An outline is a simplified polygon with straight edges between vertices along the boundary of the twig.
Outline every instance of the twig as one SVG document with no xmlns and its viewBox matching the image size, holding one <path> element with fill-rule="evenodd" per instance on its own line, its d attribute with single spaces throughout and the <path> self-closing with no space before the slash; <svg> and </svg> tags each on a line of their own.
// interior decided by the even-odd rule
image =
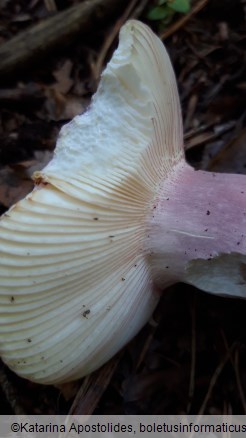
<svg viewBox="0 0 246 438">
<path fill-rule="evenodd" d="M 232 356 L 232 354 L 230 354 L 230 361 L 235 373 L 237 385 L 238 387 L 239 393 L 243 407 L 245 413 L 246 415 L 246 400 L 243 388 L 242 387 L 239 370 L 239 353 L 237 348 L 235 352 L 235 357 Z M 221 332 L 221 333 L 225 347 L 227 351 L 229 350 L 228 343 L 224 333 L 222 329 Z"/>
<path fill-rule="evenodd" d="M 25 64 L 30 61 L 45 55 L 48 51 L 52 50 L 56 47 L 61 47 L 79 33 L 85 33 L 95 28 L 97 24 L 106 20 L 115 15 L 122 10 L 123 1 L 119 0 L 86 0 L 81 3 L 75 5 L 44 20 L 22 32 L 5 43 L 0 46 L 0 75 L 6 74 L 20 68 Z"/>
<path fill-rule="evenodd" d="M 244 414 L 246 414 L 246 400 L 240 377 L 239 364 L 239 355 L 238 348 L 235 352 L 234 370 L 235 370 L 236 379 L 239 392 L 244 411 Z"/>
<path fill-rule="evenodd" d="M 188 104 L 186 117 L 184 121 L 184 129 L 187 130 L 191 124 L 197 105 L 198 101 L 198 97 L 197 94 L 192 94 L 189 100 Z"/>
<path fill-rule="evenodd" d="M 231 359 L 232 352 L 236 346 L 236 342 L 234 342 L 228 350 L 224 358 L 217 368 L 216 369 L 210 381 L 209 387 L 203 402 L 198 413 L 196 417 L 195 423 L 196 425 L 200 424 L 203 415 L 209 399 L 211 395 L 215 385 L 225 365 L 229 359 Z M 189 438 L 194 438 L 194 434 L 195 434 L 194 428 L 193 427 L 193 431 L 190 433 Z"/>
<path fill-rule="evenodd" d="M 185 141 L 197 136 L 197 135 L 206 131 L 211 128 L 214 128 L 214 132 L 219 132 L 217 133 L 223 134 L 229 130 L 233 129 L 236 126 L 237 122 L 233 120 L 222 124 L 218 125 L 218 120 L 214 120 L 206 124 L 200 125 L 199 127 L 191 129 L 184 134 L 184 139 Z"/>
<path fill-rule="evenodd" d="M 91 415 L 94 411 L 97 405 L 108 385 L 117 367 L 122 355 L 122 352 L 118 354 L 101 368 L 97 371 L 91 374 L 85 378 L 74 400 L 69 412 L 69 415 Z"/>
<path fill-rule="evenodd" d="M 206 394 L 203 402 L 201 406 L 199 411 L 198 416 L 199 417 L 204 414 L 208 401 L 211 396 L 212 392 L 221 373 L 228 360 L 230 359 L 232 352 L 236 346 L 236 342 L 234 342 L 230 348 L 228 350 L 224 358 L 218 366 L 215 371 L 210 381 L 209 387 Z"/>
<path fill-rule="evenodd" d="M 204 130 L 201 130 L 193 131 L 192 135 L 190 134 L 188 139 L 185 142 L 185 149 L 188 150 L 195 147 L 212 141 L 216 139 L 221 137 L 227 132 L 231 130 L 236 126 L 236 122 L 234 121 L 229 122 L 231 123 L 227 123 L 223 125 L 218 126 L 222 129 L 217 129 L 217 131 L 215 132 L 201 132 Z M 212 163 L 214 163 L 215 157 L 217 160 L 217 155 L 212 159 Z M 210 163 L 209 168 L 212 167 Z M 185 140 L 187 137 L 189 136 L 185 136 Z"/>
<path fill-rule="evenodd" d="M 109 34 L 106 38 L 104 42 L 96 62 L 94 69 L 94 78 L 97 83 L 99 79 L 103 68 L 104 61 L 108 52 L 108 51 L 118 34 L 121 27 L 125 22 L 131 13 L 135 6 L 138 1 L 139 0 L 132 0 L 129 4 L 124 12 L 120 18 L 115 23 L 113 28 Z"/>
<path fill-rule="evenodd" d="M 55 0 L 45 0 L 45 6 L 48 12 L 57 12 L 57 8 L 56 5 Z"/>
<path fill-rule="evenodd" d="M 159 305 L 156 310 L 154 314 L 151 318 L 149 322 L 149 333 L 145 340 L 143 347 L 141 350 L 137 360 L 136 371 L 138 371 L 138 370 L 142 364 L 145 357 L 150 347 L 153 340 L 155 334 L 158 328 L 163 315 L 161 306 Z"/>
<path fill-rule="evenodd" d="M 196 14 L 203 8 L 205 7 L 209 0 L 199 0 L 194 6 L 191 10 L 190 12 L 183 16 L 177 21 L 172 24 L 169 28 L 160 34 L 160 39 L 165 39 L 174 33 L 182 27 Z"/>
<path fill-rule="evenodd" d="M 140 0 L 139 4 L 136 7 L 133 13 L 132 14 L 132 18 L 133 18 L 137 19 L 142 13 L 147 5 L 149 1 L 150 0 Z"/>
<path fill-rule="evenodd" d="M 191 409 L 192 402 L 195 390 L 195 379 L 196 359 L 196 307 L 195 294 L 193 294 L 192 309 L 192 315 L 191 340 L 191 365 L 190 380 L 188 396 L 188 400 L 187 413 L 189 413 Z"/>
</svg>

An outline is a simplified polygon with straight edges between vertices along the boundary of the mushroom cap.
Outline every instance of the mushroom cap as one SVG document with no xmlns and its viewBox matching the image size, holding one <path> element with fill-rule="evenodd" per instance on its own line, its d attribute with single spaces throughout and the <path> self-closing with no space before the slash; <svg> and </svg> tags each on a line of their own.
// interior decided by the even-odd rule
<svg viewBox="0 0 246 438">
<path fill-rule="evenodd" d="M 99 87 L 87 112 L 75 118 L 61 129 L 53 159 L 42 172 L 36 172 L 34 176 L 36 187 L 26 198 L 16 204 L 0 220 L 0 352 L 4 363 L 21 376 L 40 383 L 59 383 L 79 378 L 98 368 L 128 342 L 149 319 L 159 299 L 159 290 L 154 285 L 144 243 L 146 238 L 145 219 L 151 209 L 160 182 L 183 156 L 181 111 L 174 73 L 167 53 L 162 43 L 146 25 L 134 20 L 129 22 L 121 29 L 119 46 L 103 73 Z"/>
</svg>

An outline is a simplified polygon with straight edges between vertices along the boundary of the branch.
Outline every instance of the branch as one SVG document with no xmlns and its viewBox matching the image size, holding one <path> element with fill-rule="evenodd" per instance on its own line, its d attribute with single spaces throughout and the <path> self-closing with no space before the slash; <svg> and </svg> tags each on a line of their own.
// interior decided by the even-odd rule
<svg viewBox="0 0 246 438">
<path fill-rule="evenodd" d="M 81 3 L 73 6 L 27 29 L 0 46 L 0 74 L 1 76 L 17 70 L 27 64 L 31 60 L 32 62 L 38 58 L 45 55 L 52 50 L 68 41 L 78 33 L 84 34 L 96 27 L 99 23 L 116 15 L 119 10 L 121 10 L 124 2 L 117 0 L 86 0 Z"/>
</svg>

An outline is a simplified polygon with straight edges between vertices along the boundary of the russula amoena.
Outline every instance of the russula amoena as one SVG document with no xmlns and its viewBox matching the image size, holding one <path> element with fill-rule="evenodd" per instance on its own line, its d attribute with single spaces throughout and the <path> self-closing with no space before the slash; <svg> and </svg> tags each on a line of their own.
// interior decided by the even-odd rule
<svg viewBox="0 0 246 438">
<path fill-rule="evenodd" d="M 169 58 L 162 43 L 145 24 L 130 20 L 121 30 L 119 46 L 103 73 L 99 87 L 87 112 L 75 118 L 61 130 L 54 157 L 44 170 L 34 174 L 36 185 L 32 192 L 3 215 L 0 225 L 1 268 L 0 294 L 0 350 L 3 361 L 20 376 L 40 383 L 55 384 L 80 378 L 101 366 L 131 339 L 149 319 L 164 288 L 178 281 L 189 283 L 205 291 L 223 295 L 246 296 L 246 176 L 194 171 L 185 161 L 184 154 L 181 112 L 175 77 Z"/>
</svg>

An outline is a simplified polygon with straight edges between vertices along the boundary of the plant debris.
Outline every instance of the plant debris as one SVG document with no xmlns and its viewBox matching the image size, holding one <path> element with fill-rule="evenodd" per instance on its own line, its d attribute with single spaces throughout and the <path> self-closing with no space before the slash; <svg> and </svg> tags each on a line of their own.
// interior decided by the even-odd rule
<svg viewBox="0 0 246 438">
<path fill-rule="evenodd" d="M 163 297 L 151 321 L 124 350 L 101 369 L 81 381 L 56 387 L 38 385 L 19 378 L 0 362 L 0 380 L 1 414 L 89 414 L 93 412 L 100 414 L 246 414 L 246 334 L 245 323 L 246 301 L 221 298 L 203 293 L 188 285 L 180 284 L 163 292 Z M 246 173 L 245 112 L 245 3 L 240 0 L 225 0 L 222 9 L 220 0 L 193 0 L 190 12 L 171 23 L 163 33 L 177 76 L 183 111 L 187 159 L 194 167 L 223 172 Z M 27 68 L 2 80 L 0 90 L 0 212 L 2 213 L 29 192 L 32 186 L 31 172 L 43 167 L 51 158 L 57 136 L 62 125 L 85 110 L 97 85 L 98 75 L 116 44 L 115 35 L 120 23 L 131 17 L 137 17 L 152 25 L 147 19 L 147 10 L 156 2 L 138 0 L 127 4 L 105 24 L 94 25 L 92 20 L 88 34 L 69 42 L 55 53 L 29 64 Z M 25 2 L 8 0 L 4 2 L 0 12 L 0 47 L 24 30 L 73 6 L 80 4 L 79 0 L 65 0 L 61 2 L 33 0 Z"/>
</svg>

